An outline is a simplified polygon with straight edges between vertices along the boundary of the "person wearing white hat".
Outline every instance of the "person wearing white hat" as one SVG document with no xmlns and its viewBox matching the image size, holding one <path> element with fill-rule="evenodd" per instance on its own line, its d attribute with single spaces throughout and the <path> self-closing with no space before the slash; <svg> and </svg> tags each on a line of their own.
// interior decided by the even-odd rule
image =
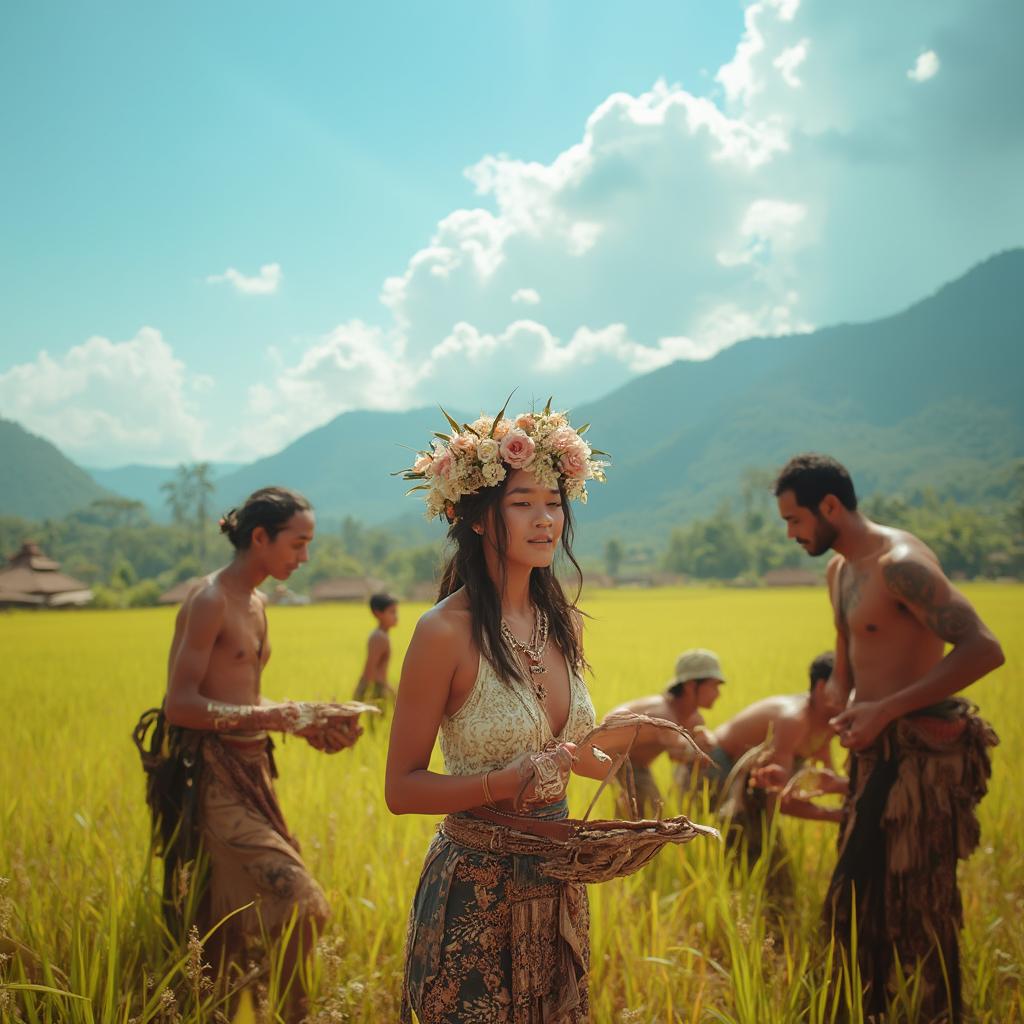
<svg viewBox="0 0 1024 1024">
<path fill-rule="evenodd" d="M 714 740 L 705 728 L 701 711 L 713 707 L 725 678 L 718 656 L 712 651 L 700 647 L 683 651 L 676 660 L 674 675 L 662 693 L 639 698 L 621 705 L 609 712 L 605 720 L 624 711 L 670 721 L 687 729 L 702 748 L 710 749 Z M 693 749 L 679 734 L 652 726 L 642 726 L 630 751 L 629 760 L 639 818 L 659 813 L 665 801 L 654 779 L 651 766 L 655 759 L 664 752 L 674 761 L 689 761 L 693 759 Z M 632 810 L 627 793 L 624 788 L 620 793 L 621 808 L 628 816 Z M 621 771 L 617 777 L 628 788 Z"/>
</svg>

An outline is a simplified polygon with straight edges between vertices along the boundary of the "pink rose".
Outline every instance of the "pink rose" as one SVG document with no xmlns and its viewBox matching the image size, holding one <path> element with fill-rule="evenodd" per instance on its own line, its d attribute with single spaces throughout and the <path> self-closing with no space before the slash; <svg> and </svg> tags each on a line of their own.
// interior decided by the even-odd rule
<svg viewBox="0 0 1024 1024">
<path fill-rule="evenodd" d="M 547 438 L 547 443 L 550 448 L 559 453 L 564 453 L 580 445 L 581 444 L 580 437 L 574 429 L 568 426 L 562 426 L 553 431 Z"/>
<path fill-rule="evenodd" d="M 434 458 L 431 465 L 431 475 L 448 479 L 452 469 L 454 461 L 454 457 L 451 450 L 447 446 L 442 446 Z"/>
<path fill-rule="evenodd" d="M 460 434 L 453 434 L 449 446 L 454 452 L 462 454 L 472 454 L 475 452 L 476 442 L 475 438 L 467 434 L 458 433 Z"/>
<path fill-rule="evenodd" d="M 590 473 L 589 464 L 589 452 L 584 443 L 580 442 L 576 446 L 566 449 L 561 455 L 559 461 L 559 469 L 567 478 L 580 480 L 587 479 Z"/>
<path fill-rule="evenodd" d="M 502 460 L 513 469 L 526 469 L 532 464 L 536 447 L 534 441 L 520 429 L 516 428 L 508 431 L 501 442 L 500 449 L 500 455 Z"/>
<path fill-rule="evenodd" d="M 530 414 L 522 414 L 515 419 L 515 427 L 528 434 L 533 432 L 536 425 L 534 417 Z"/>
</svg>

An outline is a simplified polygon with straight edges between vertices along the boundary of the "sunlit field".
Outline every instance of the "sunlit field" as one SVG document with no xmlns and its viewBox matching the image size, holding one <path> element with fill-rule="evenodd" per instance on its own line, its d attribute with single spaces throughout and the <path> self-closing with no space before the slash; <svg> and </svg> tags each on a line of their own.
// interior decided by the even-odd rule
<svg viewBox="0 0 1024 1024">
<path fill-rule="evenodd" d="M 161 865 L 150 861 L 142 773 L 130 733 L 140 712 L 160 701 L 174 612 L 154 609 L 128 612 L 0 615 L 0 943 L 0 1016 L 5 1021 L 122 1022 L 218 1020 L 213 1002 L 165 943 L 158 894 Z M 595 1022 L 818 1022 L 847 1020 L 845 998 L 834 998 L 821 981 L 828 948 L 817 930 L 817 914 L 834 858 L 834 825 L 785 821 L 783 827 L 799 886 L 795 904 L 781 919 L 771 911 L 762 874 L 744 875 L 728 864 L 720 844 L 705 839 L 665 851 L 639 875 L 592 888 L 592 1014 Z M 387 724 L 367 732 L 354 750 L 328 757 L 293 739 L 278 744 L 279 793 L 287 817 L 332 905 L 334 915 L 315 962 L 313 1021 L 391 1022 L 397 1019 L 406 917 L 435 819 L 391 816 L 383 801 Z M 808 661 L 832 642 L 825 590 L 683 589 L 592 593 L 585 600 L 591 690 L 599 715 L 624 699 L 662 689 L 680 649 L 700 645 L 719 651 L 728 680 L 708 720 L 712 725 L 761 695 L 804 689 Z M 1020 624 L 1024 619 L 1024 587 L 977 585 L 966 590 L 1004 644 L 1009 664 L 970 692 L 1001 736 L 989 794 L 981 806 L 982 846 L 960 872 L 966 915 L 962 952 L 967 1000 L 979 1024 L 1024 1024 L 1024 788 L 1017 773 L 1024 751 L 1024 675 Z M 357 678 L 372 620 L 363 606 L 270 608 L 272 653 L 264 691 L 275 698 L 349 698 Z M 421 606 L 403 605 L 395 642 L 394 677 Z M 581 814 L 598 784 L 576 779 L 569 792 L 574 813 Z M 669 791 L 669 765 L 660 764 L 659 781 Z M 602 795 L 599 814 L 612 815 L 612 799 Z"/>
</svg>

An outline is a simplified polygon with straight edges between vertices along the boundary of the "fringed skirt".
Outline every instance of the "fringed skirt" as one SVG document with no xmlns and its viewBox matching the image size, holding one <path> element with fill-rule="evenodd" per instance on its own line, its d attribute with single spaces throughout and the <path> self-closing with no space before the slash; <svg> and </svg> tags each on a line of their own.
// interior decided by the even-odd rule
<svg viewBox="0 0 1024 1024">
<path fill-rule="evenodd" d="M 989 750 L 999 738 L 966 700 L 954 699 L 892 723 L 869 749 L 851 754 L 850 792 L 840 830 L 838 860 L 825 903 L 825 921 L 842 947 L 849 951 L 856 922 L 858 958 L 865 993 L 864 1008 L 868 1014 L 882 1014 L 893 986 L 897 958 L 907 972 L 921 964 L 925 993 L 920 1022 L 962 1019 L 958 931 L 962 924 L 962 904 L 956 876 L 958 860 L 968 858 L 981 838 L 976 806 L 986 791 L 991 769 Z"/>
</svg>

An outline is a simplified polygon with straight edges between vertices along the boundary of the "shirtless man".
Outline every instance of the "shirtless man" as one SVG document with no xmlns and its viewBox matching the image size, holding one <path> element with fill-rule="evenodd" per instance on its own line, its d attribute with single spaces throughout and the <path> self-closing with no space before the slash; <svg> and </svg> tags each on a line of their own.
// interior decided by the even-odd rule
<svg viewBox="0 0 1024 1024">
<path fill-rule="evenodd" d="M 260 695 L 261 674 L 270 656 L 264 596 L 255 589 L 268 575 L 283 581 L 306 560 L 315 525 L 313 511 L 303 496 L 273 486 L 256 492 L 220 522 L 236 551 L 232 562 L 197 585 L 179 610 L 169 657 L 167 691 L 155 741 L 166 733 L 170 751 L 163 763 L 176 761 L 175 771 L 151 771 L 148 795 L 162 833 L 165 862 L 165 898 L 178 891 L 176 873 L 190 871 L 198 839 L 209 860 L 209 884 L 203 914 L 207 928 L 252 901 L 256 905 L 233 915 L 220 934 L 220 954 L 235 958 L 249 938 L 260 935 L 261 927 L 273 936 L 298 911 L 298 921 L 286 954 L 286 985 L 300 948 L 310 949 L 314 932 L 324 926 L 329 912 L 323 892 L 305 867 L 295 838 L 288 832 L 273 789 L 270 730 L 299 735 L 317 749 L 333 752 L 353 744 L 360 733 L 352 707 L 308 702 L 273 702 Z M 161 744 L 154 741 L 150 756 L 157 762 Z M 292 1009 L 301 1014 L 300 996 Z"/>
<path fill-rule="evenodd" d="M 921 1021 L 962 1020 L 958 935 L 963 913 L 956 878 L 957 861 L 976 847 L 979 833 L 975 811 L 990 772 L 988 750 L 998 739 L 969 703 L 953 696 L 1003 663 L 1002 648 L 969 603 L 947 580 L 933 552 L 912 534 L 871 522 L 858 511 L 854 486 L 846 469 L 831 457 L 807 453 L 790 459 L 777 478 L 774 491 L 789 537 L 814 556 L 835 550 L 826 575 L 837 631 L 835 668 L 826 691 L 837 712 L 831 723 L 850 754 L 850 790 L 840 828 L 839 857 L 826 902 L 825 918 L 843 948 L 850 950 L 854 891 L 858 953 L 867 1013 L 883 1014 L 894 976 L 893 947 L 908 971 L 922 960 L 925 995 Z"/>
<path fill-rule="evenodd" d="M 713 740 L 705 728 L 701 709 L 710 709 L 717 699 L 724 678 L 717 655 L 705 649 L 693 649 L 683 652 L 677 659 L 674 678 L 663 693 L 636 699 L 621 705 L 605 715 L 605 721 L 623 712 L 630 712 L 673 722 L 688 730 L 700 746 L 710 748 Z M 651 763 L 664 752 L 674 761 L 689 762 L 694 756 L 692 748 L 678 733 L 644 724 L 640 728 L 629 754 L 638 815 L 642 818 L 657 812 L 663 806 L 663 799 L 652 774 Z M 620 811 L 628 815 L 632 809 L 627 791 L 620 792 Z M 622 781 L 621 771 L 616 779 Z"/>
<path fill-rule="evenodd" d="M 715 766 L 707 771 L 717 790 L 721 791 L 737 763 L 747 755 L 750 762 L 746 775 L 754 787 L 781 794 L 778 801 L 778 810 L 793 817 L 814 820 L 839 821 L 840 809 L 818 806 L 800 790 L 791 789 L 794 773 L 804 762 L 819 762 L 823 767 L 814 774 L 816 794 L 847 792 L 847 780 L 833 772 L 830 745 L 834 732 L 830 722 L 833 711 L 825 701 L 825 689 L 833 669 L 833 652 L 826 652 L 814 658 L 809 667 L 809 689 L 805 694 L 773 696 L 754 703 L 714 730 L 714 746 L 708 751 Z"/>
<path fill-rule="evenodd" d="M 398 600 L 389 594 L 379 593 L 371 596 L 368 605 L 377 622 L 377 626 L 370 634 L 367 643 L 367 658 L 353 697 L 358 701 L 369 700 L 374 701 L 395 700 L 395 689 L 388 684 L 387 679 L 391 650 L 389 633 L 398 623 Z"/>
</svg>

